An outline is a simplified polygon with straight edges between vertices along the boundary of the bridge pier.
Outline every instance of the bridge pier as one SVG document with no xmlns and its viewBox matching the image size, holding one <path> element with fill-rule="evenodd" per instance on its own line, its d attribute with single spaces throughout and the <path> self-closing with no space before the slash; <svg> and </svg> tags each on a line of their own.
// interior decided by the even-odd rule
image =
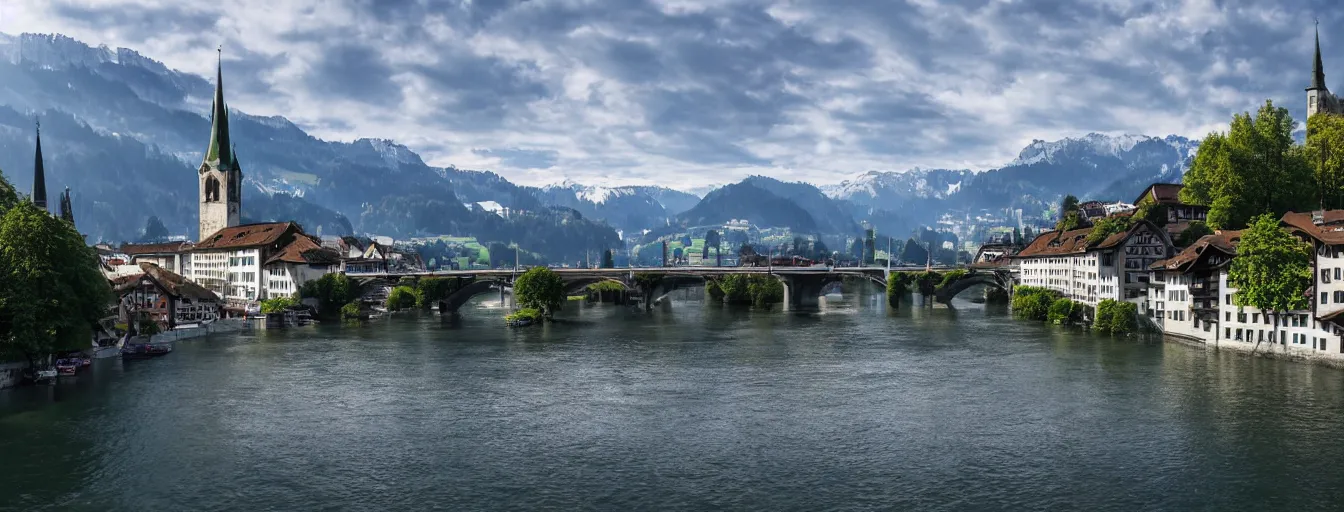
<svg viewBox="0 0 1344 512">
<path fill-rule="evenodd" d="M 822 292 L 825 286 L 827 276 L 822 274 L 814 275 L 777 275 L 784 285 L 785 310 L 792 312 L 812 312 L 820 310 Z"/>
</svg>

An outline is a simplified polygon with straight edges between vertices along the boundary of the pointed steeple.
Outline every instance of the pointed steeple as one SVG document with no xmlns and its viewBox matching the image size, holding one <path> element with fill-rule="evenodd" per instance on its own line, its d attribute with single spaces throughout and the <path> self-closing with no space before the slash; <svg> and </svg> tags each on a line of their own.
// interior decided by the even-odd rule
<svg viewBox="0 0 1344 512">
<path fill-rule="evenodd" d="M 47 202 L 44 167 L 40 139 L 40 121 L 38 121 L 36 127 L 36 143 L 33 187 L 31 197 L 33 204 L 45 210 L 47 207 Z"/>
<path fill-rule="evenodd" d="M 1328 90 L 1325 84 L 1319 38 L 1319 21 L 1317 20 L 1316 24 L 1314 65 L 1312 79 L 1310 87 L 1306 89 L 1307 91 L 1316 90 Z"/>
<path fill-rule="evenodd" d="M 232 149 L 229 132 L 227 108 L 224 99 L 222 81 L 222 47 L 219 51 L 219 60 L 217 66 L 217 79 L 212 111 L 212 126 L 210 142 L 204 160 L 204 164 L 213 164 L 221 169 L 231 169 L 233 165 Z"/>
<path fill-rule="evenodd" d="M 60 198 L 60 215 L 62 219 L 72 224 L 75 222 L 73 214 L 70 191 L 70 187 L 66 187 Z"/>
</svg>

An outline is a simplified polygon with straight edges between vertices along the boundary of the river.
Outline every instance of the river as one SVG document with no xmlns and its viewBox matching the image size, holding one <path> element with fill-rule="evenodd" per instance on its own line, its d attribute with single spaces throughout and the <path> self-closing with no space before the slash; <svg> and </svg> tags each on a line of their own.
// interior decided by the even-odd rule
<svg viewBox="0 0 1344 512">
<path fill-rule="evenodd" d="M 572 312 L 565 323 L 515 330 L 504 327 L 497 309 L 470 309 L 452 320 L 417 313 L 354 327 L 331 325 L 245 333 L 184 342 L 169 356 L 145 362 L 99 361 L 88 373 L 53 386 L 0 390 L 0 509 L 121 510 L 823 510 L 1336 510 L 1344 496 L 1344 371 L 1149 341 L 1117 340 L 1012 319 L 1004 308 L 958 302 L 955 308 L 885 310 L 880 297 L 829 301 L 822 315 L 725 309 L 687 300 L 648 315 L 608 306 Z"/>
</svg>

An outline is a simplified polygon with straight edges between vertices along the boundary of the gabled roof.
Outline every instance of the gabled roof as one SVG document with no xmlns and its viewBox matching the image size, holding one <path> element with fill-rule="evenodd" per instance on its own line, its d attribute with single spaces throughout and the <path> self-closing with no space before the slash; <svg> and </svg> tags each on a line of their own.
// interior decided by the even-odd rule
<svg viewBox="0 0 1344 512">
<path fill-rule="evenodd" d="M 301 264 L 337 264 L 340 260 L 340 252 L 321 245 L 320 241 L 310 236 L 305 235 L 297 237 L 264 263 L 269 264 L 283 262 Z"/>
<path fill-rule="evenodd" d="M 1145 189 L 1136 199 L 1133 204 L 1137 206 L 1145 199 L 1150 199 L 1160 204 L 1180 204 L 1179 193 L 1183 188 L 1183 184 L 1176 184 L 1154 183 Z"/>
<path fill-rule="evenodd" d="M 287 233 L 291 231 L 298 232 L 297 224 L 290 222 L 282 222 L 278 223 L 266 223 L 252 224 L 223 228 L 198 242 L 195 246 L 195 250 L 255 247 L 274 244 Z"/>
<path fill-rule="evenodd" d="M 1286 212 L 1281 219 L 1281 223 L 1287 226 L 1292 230 L 1300 233 L 1327 244 L 1344 244 L 1344 210 L 1328 210 L 1320 212 L 1322 224 L 1318 225 L 1313 221 L 1314 212 Z"/>
<path fill-rule="evenodd" d="M 189 242 L 182 242 L 172 242 L 152 244 L 128 244 L 121 246 L 120 251 L 129 256 L 153 254 L 174 254 L 187 252 L 192 249 L 193 244 Z"/>
<path fill-rule="evenodd" d="M 113 281 L 114 291 L 120 294 L 136 288 L 142 279 L 147 277 L 156 283 L 165 293 L 174 297 L 184 297 L 196 301 L 219 301 L 219 297 L 207 289 L 180 275 L 162 268 L 152 263 L 143 262 L 139 265 L 143 273 L 119 277 Z"/>
<path fill-rule="evenodd" d="M 1183 272 L 1189 271 L 1202 256 L 1212 251 L 1217 251 L 1229 256 L 1236 256 L 1236 247 L 1240 240 L 1241 231 L 1220 231 L 1222 232 L 1204 236 L 1190 246 L 1170 258 L 1154 262 L 1149 268 L 1155 270 L 1175 270 Z"/>
<path fill-rule="evenodd" d="M 1140 229 L 1146 227 L 1156 234 L 1163 235 L 1162 231 L 1154 225 L 1144 220 L 1137 220 L 1128 230 L 1110 235 L 1100 242 L 1093 245 L 1088 245 L 1086 240 L 1094 228 L 1084 228 L 1067 231 L 1061 234 L 1058 230 L 1046 231 L 1035 238 L 1028 246 L 1013 257 L 1018 258 L 1023 258 L 1058 255 L 1080 254 L 1093 250 L 1103 250 L 1112 249 L 1119 246 L 1134 233 Z"/>
</svg>

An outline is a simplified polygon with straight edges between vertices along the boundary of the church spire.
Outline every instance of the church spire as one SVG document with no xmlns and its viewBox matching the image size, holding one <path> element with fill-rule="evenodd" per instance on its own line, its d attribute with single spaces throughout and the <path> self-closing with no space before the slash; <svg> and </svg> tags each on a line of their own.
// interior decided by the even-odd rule
<svg viewBox="0 0 1344 512">
<path fill-rule="evenodd" d="M 34 205 L 45 210 L 47 206 L 46 188 L 44 167 L 40 139 L 40 120 L 36 124 L 36 144 L 33 186 L 31 198 Z"/>
<path fill-rule="evenodd" d="M 218 50 L 217 79 L 212 111 L 212 126 L 210 142 L 204 159 L 206 164 L 214 164 L 221 169 L 228 169 L 233 167 L 228 121 L 228 114 L 226 105 L 224 101 L 222 81 L 222 47 Z"/>
<path fill-rule="evenodd" d="M 1316 21 L 1315 48 L 1315 55 L 1313 72 L 1311 84 L 1307 91 L 1316 90 L 1328 90 L 1325 84 L 1319 38 L 1319 20 Z"/>
</svg>

